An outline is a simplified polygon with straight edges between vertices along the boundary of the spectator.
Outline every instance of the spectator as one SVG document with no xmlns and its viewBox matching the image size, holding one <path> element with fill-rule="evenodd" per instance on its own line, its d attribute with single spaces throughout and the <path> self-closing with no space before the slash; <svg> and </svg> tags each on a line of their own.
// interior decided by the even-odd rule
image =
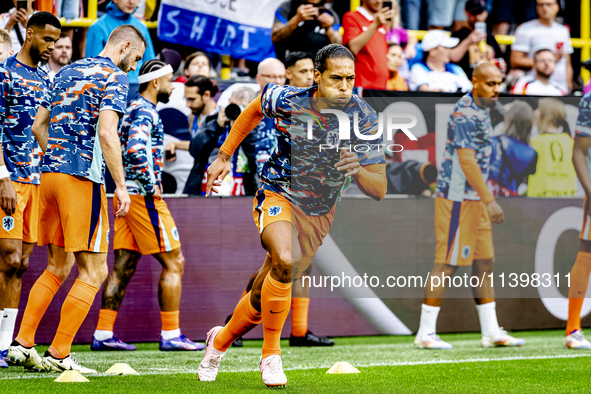
<svg viewBox="0 0 591 394">
<path fill-rule="evenodd" d="M 191 54 L 185 59 L 184 70 L 184 76 L 179 76 L 176 80 L 176 82 L 186 82 L 187 79 L 194 75 L 201 75 L 209 78 L 213 77 L 211 67 L 210 61 L 207 55 L 204 52 L 198 51 Z"/>
<path fill-rule="evenodd" d="M 388 7 L 382 7 L 382 0 L 363 0 L 361 6 L 355 11 L 350 11 L 345 14 L 343 21 L 344 34 L 342 43 L 347 46 L 355 56 L 355 68 L 356 74 L 355 85 L 367 89 L 386 89 L 389 73 L 387 66 L 387 59 L 388 45 L 385 37 L 387 33 L 384 24 L 395 16 L 393 10 Z"/>
<path fill-rule="evenodd" d="M 182 141 L 172 142 L 167 145 L 166 149 L 174 159 L 177 150 L 188 150 L 194 158 L 194 164 L 184 189 L 183 193 L 194 195 L 206 194 L 202 188 L 205 172 L 210 164 L 217 156 L 219 149 L 226 139 L 235 121 L 227 118 L 225 111 L 226 107 L 221 107 L 218 112 L 207 116 L 203 124 L 190 141 Z M 256 190 L 256 183 L 254 179 L 255 163 L 255 135 L 251 132 L 248 137 L 241 143 L 240 150 L 235 153 L 231 159 L 232 167 L 230 174 L 224 179 L 217 195 L 230 196 L 252 195 Z M 230 98 L 228 103 L 246 107 L 255 97 L 255 92 L 246 86 L 235 90 Z"/>
<path fill-rule="evenodd" d="M 573 52 L 573 48 L 571 44 L 569 31 L 565 26 L 558 24 L 555 20 L 560 8 L 557 0 L 537 0 L 536 7 L 537 7 L 538 19 L 527 22 L 518 27 L 515 34 L 515 41 L 512 46 L 511 59 L 511 64 L 513 68 L 521 68 L 527 70 L 533 69 L 533 56 L 536 50 L 542 47 L 549 47 L 554 48 L 557 62 L 554 73 L 552 74 L 551 81 L 556 83 L 563 92 L 570 93 L 573 82 L 573 71 L 571 61 L 571 55 Z"/>
<path fill-rule="evenodd" d="M 544 98 L 539 100 L 538 107 L 534 112 L 534 118 L 540 135 L 532 139 L 531 143 L 538 155 L 537 168 L 535 174 L 529 176 L 527 196 L 532 197 L 571 197 L 575 195 L 576 187 L 576 175 L 572 161 L 573 149 L 574 142 L 570 134 L 570 129 L 566 118 L 565 105 L 556 98 Z"/>
<path fill-rule="evenodd" d="M 219 89 L 209 78 L 200 75 L 189 77 L 185 85 L 185 96 L 187 107 L 189 107 L 194 117 L 189 125 L 192 137 L 195 135 L 199 127 L 206 117 L 216 112 L 216 104 L 214 97 L 217 93 Z"/>
<path fill-rule="evenodd" d="M 418 43 L 418 39 L 414 34 L 410 33 L 400 25 L 400 14 L 397 0 L 392 0 L 392 9 L 394 13 L 394 17 L 389 20 L 386 24 L 387 27 L 386 40 L 388 44 L 394 43 L 399 45 L 404 48 L 405 57 L 408 59 L 413 59 L 416 55 L 416 44 Z"/>
<path fill-rule="evenodd" d="M 342 40 L 339 30 L 340 22 L 337 14 L 330 8 L 326 8 L 324 0 L 289 0 L 282 3 L 276 11 L 274 24 L 272 30 L 272 39 L 278 59 L 283 61 L 290 52 L 305 52 L 314 57 L 319 49 L 331 43 L 341 44 Z"/>
<path fill-rule="evenodd" d="M 494 24 L 492 33 L 495 35 L 508 35 L 510 26 L 513 22 L 518 26 L 526 22 L 536 19 L 536 0 L 493 0 L 491 19 Z M 505 50 L 504 45 L 501 49 Z"/>
<path fill-rule="evenodd" d="M 12 0 L 14 8 L 10 9 L 9 12 L 0 15 L 0 29 L 4 29 L 9 33 L 12 40 L 12 49 L 15 54 L 19 52 L 24 42 L 26 35 L 26 27 L 29 17 L 35 12 L 33 6 L 34 0 L 28 0 L 28 9 L 17 9 L 17 0 Z"/>
<path fill-rule="evenodd" d="M 12 49 L 12 41 L 10 35 L 6 30 L 2 29 L 0 29 L 0 63 L 7 59 L 8 57 L 13 55 L 15 53 Z"/>
<path fill-rule="evenodd" d="M 465 8 L 465 12 L 467 20 L 467 26 L 453 33 L 452 37 L 458 38 L 460 42 L 451 52 L 451 61 L 461 67 L 469 79 L 471 79 L 473 70 L 481 61 L 487 61 L 494 62 L 498 58 L 499 68 L 503 74 L 507 71 L 506 63 L 503 58 L 503 53 L 498 43 L 493 35 L 484 33 L 475 29 L 476 23 L 485 23 L 488 16 L 485 0 L 467 0 Z"/>
<path fill-rule="evenodd" d="M 73 51 L 72 46 L 72 41 L 70 37 L 66 32 L 62 32 L 59 40 L 55 43 L 54 48 L 50 55 L 49 59 L 44 68 L 48 73 L 49 78 L 53 82 L 54 77 L 62 68 L 70 63 L 72 56 Z"/>
<path fill-rule="evenodd" d="M 219 98 L 218 103 L 219 106 L 226 106 L 234 90 L 243 87 L 248 87 L 252 89 L 256 92 L 262 91 L 263 88 L 269 83 L 274 83 L 280 85 L 284 85 L 286 81 L 286 70 L 284 64 L 276 58 L 267 58 L 258 64 L 256 79 L 256 84 L 248 83 L 236 83 L 225 89 Z"/>
<path fill-rule="evenodd" d="M 490 192 L 495 196 L 513 197 L 525 194 L 528 176 L 535 173 L 538 159 L 536 151 L 530 145 L 530 138 L 534 115 L 532 107 L 524 101 L 516 100 L 511 103 L 511 107 L 504 116 L 504 125 L 503 134 L 493 137 L 491 145 L 492 150 L 489 168 L 489 175 L 487 183 Z"/>
<path fill-rule="evenodd" d="M 402 12 L 403 22 L 406 29 L 411 30 L 421 30 L 421 19 L 422 7 L 425 0 L 402 0 Z"/>
<path fill-rule="evenodd" d="M 450 63 L 451 49 L 459 43 L 459 38 L 448 37 L 446 33 L 440 30 L 431 30 L 424 37 L 422 43 L 422 47 L 425 54 L 425 62 L 414 64 L 411 69 L 410 84 L 410 89 L 413 90 L 437 92 L 447 92 L 451 93 L 459 91 L 466 92 L 472 89 L 472 84 L 462 69 L 458 66 Z"/>
<path fill-rule="evenodd" d="M 429 17 L 428 20 L 429 30 L 438 29 L 446 29 L 451 27 L 451 31 L 457 31 L 465 24 L 466 18 L 464 11 L 466 0 L 427 0 Z"/>
<path fill-rule="evenodd" d="M 404 62 L 404 58 L 401 45 L 396 44 L 390 44 L 389 49 L 387 56 L 387 66 L 390 73 L 390 76 L 387 83 L 387 90 L 404 91 L 409 91 L 406 81 L 399 73 L 399 69 Z"/>
<path fill-rule="evenodd" d="M 96 57 L 104 47 L 111 33 L 116 27 L 127 24 L 133 25 L 134 27 L 138 28 L 148 43 L 142 59 L 137 65 L 136 70 L 128 72 L 129 82 L 129 89 L 128 100 L 130 101 L 139 95 L 138 89 L 139 87 L 138 78 L 141 67 L 144 62 L 155 58 L 154 48 L 150 36 L 149 32 L 145 24 L 136 18 L 132 16 L 137 7 L 138 0 L 113 0 L 107 5 L 106 13 L 91 25 L 88 30 L 85 53 L 85 57 Z"/>
<path fill-rule="evenodd" d="M 512 94 L 521 95 L 552 96 L 564 96 L 565 94 L 555 82 L 551 81 L 551 77 L 555 69 L 556 61 L 555 53 L 548 49 L 541 49 L 534 54 L 533 63 L 533 72 L 522 77 L 516 82 L 511 91 Z"/>
<path fill-rule="evenodd" d="M 313 86 L 314 64 L 313 59 L 307 54 L 303 52 L 292 52 L 287 56 L 285 61 L 286 75 L 289 85 L 305 88 Z"/>
</svg>

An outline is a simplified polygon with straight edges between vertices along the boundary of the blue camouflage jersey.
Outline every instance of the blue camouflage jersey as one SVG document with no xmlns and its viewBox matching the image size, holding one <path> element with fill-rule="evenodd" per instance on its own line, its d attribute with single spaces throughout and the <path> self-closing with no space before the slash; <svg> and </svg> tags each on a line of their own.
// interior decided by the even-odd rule
<svg viewBox="0 0 591 394">
<path fill-rule="evenodd" d="M 271 155 L 277 144 L 275 120 L 274 119 L 264 118 L 257 126 L 254 131 L 256 136 L 255 150 L 256 170 L 259 177 L 262 175 L 264 164 Z"/>
<path fill-rule="evenodd" d="M 41 150 L 32 132 L 32 126 L 37 112 L 38 106 L 42 101 L 44 94 L 51 90 L 51 83 L 46 72 L 40 68 L 33 68 L 19 62 L 14 55 L 7 59 L 0 67 L 0 131 L 5 163 L 11 174 L 11 180 L 22 183 L 35 184 L 40 184 L 40 171 L 39 166 Z"/>
<path fill-rule="evenodd" d="M 313 97 L 318 88 L 301 88 L 268 84 L 264 89 L 261 96 L 262 113 L 267 117 L 277 119 L 276 132 L 277 146 L 264 165 L 261 179 L 263 190 L 269 190 L 281 194 L 303 211 L 307 215 L 314 216 L 325 215 L 334 207 L 342 187 L 346 180 L 345 171 L 336 171 L 335 164 L 341 160 L 339 150 L 333 149 L 319 150 L 321 144 L 343 147 L 365 145 L 357 152 L 361 165 L 385 164 L 381 136 L 370 141 L 362 141 L 351 130 L 351 140 L 338 141 L 339 120 L 335 115 L 329 114 L 322 115 L 314 109 Z M 359 133 L 367 136 L 378 133 L 378 115 L 366 102 L 354 94 L 351 99 L 341 110 L 348 115 L 352 124 L 354 112 L 358 114 Z M 313 139 L 307 139 L 308 120 L 312 119 Z"/>
<path fill-rule="evenodd" d="M 474 150 L 477 162 L 482 172 L 484 181 L 488 181 L 489 165 L 492 150 L 491 141 L 493 128 L 488 109 L 480 107 L 474 102 L 473 95 L 469 93 L 458 101 L 448 122 L 447 137 L 442 167 L 438 175 L 436 196 L 445 198 L 452 201 L 475 200 L 480 200 L 479 196 L 468 183 L 459 162 L 457 150 L 465 148 Z"/>
<path fill-rule="evenodd" d="M 591 91 L 582 97 L 579 104 L 579 113 L 576 125 L 575 131 L 577 135 L 585 137 L 591 137 Z M 586 157 L 587 167 L 591 177 L 591 146 L 587 153 Z"/>
<path fill-rule="evenodd" d="M 125 111 L 129 82 L 127 75 L 108 58 L 97 57 L 82 59 L 62 68 L 54 78 L 53 89 L 45 96 L 41 105 L 50 111 L 50 123 L 47 150 L 42 160 L 41 171 L 61 173 L 83 177 L 95 183 L 104 183 L 104 164 L 98 131 L 98 123 L 100 111 L 107 110 L 116 111 L 121 117 Z"/>
<path fill-rule="evenodd" d="M 119 129 L 119 135 L 122 148 L 122 157 L 128 194 L 154 195 L 156 185 L 161 186 L 164 129 L 155 105 L 141 96 L 132 102 L 126 111 Z"/>
</svg>

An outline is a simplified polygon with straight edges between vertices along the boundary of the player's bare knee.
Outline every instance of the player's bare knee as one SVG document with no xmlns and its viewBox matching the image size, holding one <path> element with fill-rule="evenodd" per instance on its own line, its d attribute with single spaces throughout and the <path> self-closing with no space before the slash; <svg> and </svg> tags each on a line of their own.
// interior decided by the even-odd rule
<svg viewBox="0 0 591 394">
<path fill-rule="evenodd" d="M 22 260 L 20 265 L 16 272 L 16 276 L 19 278 L 21 278 L 28 269 L 29 267 L 29 258 Z"/>
<path fill-rule="evenodd" d="M 5 265 L 7 269 L 14 272 L 18 270 L 21 266 L 21 261 L 22 257 L 20 252 L 18 250 L 14 249 L 15 250 L 5 251 L 3 254 L 3 258 Z"/>
<path fill-rule="evenodd" d="M 293 260 L 291 253 L 285 252 L 275 254 L 272 259 L 272 271 L 280 277 L 276 278 L 285 283 L 291 281 L 291 272 L 292 266 L 298 267 L 301 262 L 301 259 Z"/>
<path fill-rule="evenodd" d="M 494 259 L 486 259 L 484 260 L 476 260 L 474 261 L 473 270 L 477 273 L 491 273 L 493 272 L 494 264 Z"/>
</svg>

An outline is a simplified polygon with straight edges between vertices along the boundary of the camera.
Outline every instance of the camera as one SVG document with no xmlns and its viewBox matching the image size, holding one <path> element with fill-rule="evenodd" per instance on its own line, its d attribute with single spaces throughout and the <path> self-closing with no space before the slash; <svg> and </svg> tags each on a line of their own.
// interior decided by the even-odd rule
<svg viewBox="0 0 591 394">
<path fill-rule="evenodd" d="M 239 116 L 244 108 L 243 106 L 231 103 L 225 108 L 224 112 L 226 117 L 231 121 L 235 121 Z"/>
</svg>

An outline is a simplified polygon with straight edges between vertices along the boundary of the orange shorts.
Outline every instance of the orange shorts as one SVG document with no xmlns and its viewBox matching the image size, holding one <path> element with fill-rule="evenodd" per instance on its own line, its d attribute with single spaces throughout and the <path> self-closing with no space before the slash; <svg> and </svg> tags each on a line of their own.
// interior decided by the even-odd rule
<svg viewBox="0 0 591 394">
<path fill-rule="evenodd" d="M 322 244 L 332 225 L 334 219 L 336 204 L 328 214 L 320 216 L 308 216 L 298 208 L 294 206 L 283 196 L 277 193 L 267 190 L 259 189 L 253 203 L 253 215 L 255 223 L 261 235 L 266 227 L 270 224 L 281 221 L 291 222 L 296 231 L 301 250 L 302 260 L 301 265 L 295 278 L 299 277 L 308 267 L 312 262 L 315 255 L 318 249 Z"/>
<path fill-rule="evenodd" d="M 456 266 L 471 266 L 474 259 L 490 259 L 494 257 L 491 222 L 485 204 L 480 201 L 468 201 L 456 202 L 443 198 L 435 198 L 435 220 L 436 244 L 435 263 Z"/>
<path fill-rule="evenodd" d="M 122 249 L 136 251 L 144 255 L 167 252 L 177 249 L 181 246 L 179 239 L 179 234 L 177 228 L 168 208 L 166 203 L 160 198 L 154 198 L 150 196 L 134 195 L 130 195 L 131 201 L 129 212 L 122 218 L 116 218 L 114 224 L 114 237 L 113 244 L 114 250 Z M 113 202 L 117 207 L 117 199 L 115 196 Z"/>
<path fill-rule="evenodd" d="M 0 230 L 0 239 L 19 239 L 27 243 L 33 243 L 37 242 L 38 228 L 39 196 L 39 185 L 21 183 L 12 181 L 12 183 L 15 189 L 17 198 L 17 205 L 16 210 L 12 216 L 6 215 L 0 210 L 3 214 L 2 223 Z"/>
<path fill-rule="evenodd" d="M 62 173 L 42 173 L 40 189 L 39 218 L 39 245 L 52 244 L 60 247 L 64 247 L 66 252 L 78 252 L 82 251 L 98 253 L 108 253 L 109 227 L 107 200 L 103 185 L 82 178 Z"/>
</svg>

